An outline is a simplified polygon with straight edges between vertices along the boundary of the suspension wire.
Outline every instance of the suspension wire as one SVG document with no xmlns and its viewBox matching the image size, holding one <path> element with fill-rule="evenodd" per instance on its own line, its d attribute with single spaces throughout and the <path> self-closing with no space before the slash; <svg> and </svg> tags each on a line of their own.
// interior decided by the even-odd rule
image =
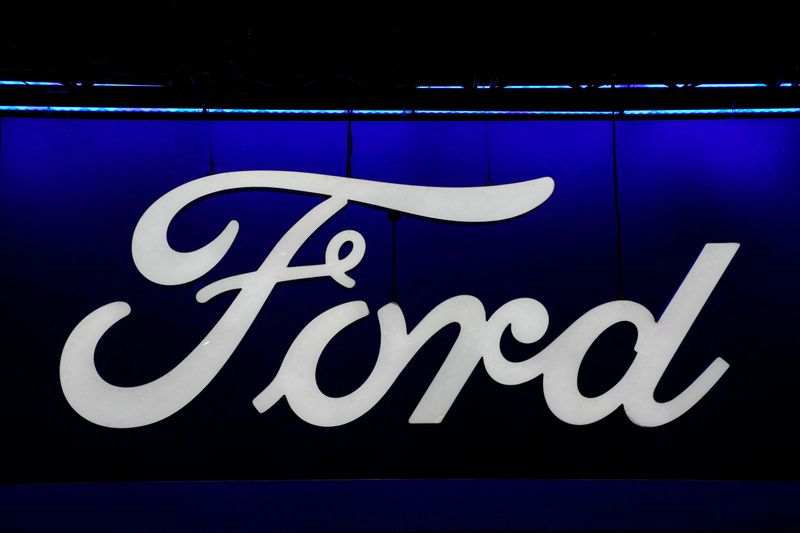
<svg viewBox="0 0 800 533">
<path fill-rule="evenodd" d="M 487 165 L 487 176 L 486 185 L 492 185 L 494 184 L 493 180 L 491 164 L 490 150 L 489 145 L 489 140 L 488 123 L 485 119 L 483 123 L 484 127 L 484 143 L 485 153 Z"/>
<path fill-rule="evenodd" d="M 388 215 L 391 225 L 391 280 L 389 294 L 391 302 L 399 303 L 398 279 L 397 258 L 397 225 L 401 218 L 401 212 L 394 210 L 389 210 Z"/>
<path fill-rule="evenodd" d="M 622 258 L 622 228 L 619 197 L 618 169 L 617 146 L 616 120 L 617 112 L 613 112 L 611 120 L 612 132 L 613 181 L 614 202 L 616 229 L 616 262 L 617 284 L 617 299 L 624 299 L 623 265 Z"/>
<path fill-rule="evenodd" d="M 397 224 L 401 217 L 400 212 L 391 209 L 388 213 L 388 217 L 391 223 L 391 278 L 389 294 L 392 302 L 399 302 L 398 292 L 397 273 Z M 346 167 L 345 174 L 347 178 L 352 177 L 352 157 L 353 151 L 352 114 L 352 110 L 347 110 L 347 117 L 346 150 Z"/>
</svg>

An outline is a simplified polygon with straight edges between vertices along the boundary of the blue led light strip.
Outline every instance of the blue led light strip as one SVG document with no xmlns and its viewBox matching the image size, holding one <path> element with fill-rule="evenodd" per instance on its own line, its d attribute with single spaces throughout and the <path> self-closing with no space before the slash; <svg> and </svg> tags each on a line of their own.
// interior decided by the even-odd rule
<svg viewBox="0 0 800 533">
<path fill-rule="evenodd" d="M 295 110 L 289 109 L 249 109 L 227 108 L 209 108 L 207 111 L 212 114 L 271 114 L 275 115 L 298 114 L 321 115 L 343 115 L 347 114 L 348 110 L 340 109 L 299 109 Z M 354 109 L 353 114 L 357 113 Z M 390 112 L 382 112 L 387 114 Z M 204 111 L 201 108 L 200 112 Z"/>
<path fill-rule="evenodd" d="M 602 89 L 608 89 L 612 88 L 619 89 L 666 89 L 670 87 L 665 84 L 638 84 L 618 85 L 620 84 L 611 85 L 605 84 L 607 85 L 601 85 L 597 88 Z"/>
<path fill-rule="evenodd" d="M 545 110 L 541 111 L 531 110 L 415 110 L 414 115 L 507 115 L 556 116 L 583 115 L 612 115 L 613 111 L 555 111 Z"/>
<path fill-rule="evenodd" d="M 679 83 L 674 86 L 680 88 L 692 87 L 697 88 L 726 89 L 755 88 L 766 88 L 769 84 L 761 83 L 704 83 L 692 86 L 686 83 Z M 589 85 L 580 85 L 576 87 L 568 85 L 508 85 L 500 87 L 504 89 L 525 90 L 567 90 L 577 88 L 589 88 Z M 650 83 L 648 84 L 605 84 L 597 86 L 598 89 L 668 89 L 671 85 L 660 83 Z M 418 89 L 465 89 L 465 86 L 455 85 L 425 85 L 416 87 Z M 779 84 L 779 87 L 793 87 L 792 83 L 783 82 Z M 488 89 L 493 88 L 489 85 L 478 85 L 476 89 Z"/>
<path fill-rule="evenodd" d="M 507 85 L 502 88 L 507 89 L 529 89 L 536 90 L 540 89 L 549 90 L 555 90 L 572 89 L 572 86 L 568 85 Z"/>
<path fill-rule="evenodd" d="M 509 85 L 498 87 L 503 89 L 556 90 L 567 90 L 577 88 L 588 88 L 589 84 L 576 86 L 553 84 L 555 85 Z M 704 83 L 693 86 L 697 88 L 714 88 L 718 89 L 743 88 L 764 88 L 769 86 L 764 83 Z M 651 84 L 605 84 L 597 86 L 598 89 L 608 89 L 612 88 L 627 89 L 658 89 L 669 88 L 668 84 L 655 83 Z M 0 86 L 64 86 L 64 83 L 51 81 L 0 80 Z M 164 88 L 163 84 L 109 83 L 93 83 L 92 87 L 111 88 L 117 87 L 124 88 Z M 462 90 L 467 88 L 462 85 L 419 85 L 416 89 L 427 90 Z M 792 87 L 796 84 L 791 82 L 781 82 L 778 87 Z M 491 89 L 492 85 L 478 85 L 476 89 Z M 688 87 L 688 84 L 681 83 L 674 86 L 680 88 Z M 84 84 L 79 82 L 74 85 L 80 86 Z"/>
<path fill-rule="evenodd" d="M 694 86 L 696 88 L 758 88 L 767 87 L 767 84 L 761 83 L 705 83 Z"/>
<path fill-rule="evenodd" d="M 418 89 L 448 89 L 452 90 L 457 89 L 463 89 L 466 87 L 459 85 L 423 85 L 415 87 Z"/>
<path fill-rule="evenodd" d="M 0 111 L 19 112 L 72 113 L 162 113 L 166 114 L 179 113 L 201 113 L 205 110 L 201 108 L 153 108 L 131 107 L 85 107 L 63 106 L 30 106 L 22 105 L 18 106 L 10 105 L 0 106 Z"/>
<path fill-rule="evenodd" d="M 0 80 L 0 86 L 62 86 L 62 83 L 46 81 L 30 81 L 8 80 Z"/>
<path fill-rule="evenodd" d="M 170 108 L 136 107 L 97 107 L 0 105 L 0 112 L 43 113 L 109 113 L 172 114 L 199 114 L 203 113 L 229 115 L 310 115 L 343 116 L 347 114 L 347 110 L 341 109 L 250 109 L 228 108 Z M 434 110 L 430 109 L 412 110 L 387 109 L 381 110 L 363 109 L 351 111 L 357 115 L 404 115 L 408 116 L 425 115 L 455 116 L 468 115 L 513 116 L 608 116 L 613 115 L 614 111 L 564 110 Z M 800 114 L 800 108 L 720 108 L 718 109 L 679 109 L 657 110 L 626 110 L 621 113 L 629 116 L 646 115 L 731 115 L 754 114 Z"/>
<path fill-rule="evenodd" d="M 94 87 L 121 88 L 163 88 L 163 85 L 159 84 L 136 84 L 114 83 L 95 83 L 91 85 Z"/>
<path fill-rule="evenodd" d="M 800 113 L 800 108 L 722 108 L 720 109 L 684 109 L 662 110 L 627 110 L 622 113 L 625 115 L 728 115 L 751 114 L 793 114 Z"/>
</svg>

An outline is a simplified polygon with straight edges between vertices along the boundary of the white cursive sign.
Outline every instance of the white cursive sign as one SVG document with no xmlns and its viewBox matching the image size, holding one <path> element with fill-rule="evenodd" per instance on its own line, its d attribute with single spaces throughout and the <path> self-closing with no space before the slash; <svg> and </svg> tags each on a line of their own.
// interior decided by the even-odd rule
<svg viewBox="0 0 800 533">
<path fill-rule="evenodd" d="M 500 337 L 509 326 L 516 341 L 531 344 L 542 338 L 548 328 L 549 314 L 539 301 L 525 297 L 508 302 L 488 317 L 480 300 L 464 294 L 442 302 L 409 331 L 401 307 L 391 302 L 378 310 L 381 338 L 377 360 L 371 374 L 357 390 L 343 397 L 329 397 L 320 391 L 314 374 L 323 350 L 337 333 L 370 313 L 364 301 L 346 302 L 320 314 L 297 335 L 272 382 L 252 402 L 261 413 L 285 396 L 293 411 L 302 419 L 317 426 L 337 426 L 351 422 L 370 410 L 385 394 L 415 354 L 433 335 L 450 324 L 459 324 L 460 332 L 446 359 L 409 419 L 410 423 L 441 423 L 472 371 L 482 361 L 489 375 L 500 384 L 515 385 L 543 376 L 544 397 L 551 411 L 560 419 L 575 426 L 597 422 L 622 405 L 631 421 L 645 427 L 664 425 L 685 413 L 715 385 L 729 365 L 718 357 L 690 386 L 670 402 L 655 402 L 653 392 L 682 341 L 740 245 L 735 243 L 707 244 L 659 320 L 636 302 L 620 300 L 603 304 L 584 314 L 542 351 L 523 362 L 509 362 L 500 351 Z M 233 220 L 211 243 L 189 253 L 174 251 L 167 241 L 167 228 L 175 216 L 190 203 L 219 192 L 256 188 L 279 189 L 323 195 L 327 198 L 308 212 L 280 239 L 257 270 L 221 279 L 202 288 L 195 297 L 201 304 L 222 293 L 235 290 L 238 294 L 214 327 L 183 361 L 162 377 L 137 387 L 120 387 L 109 384 L 98 373 L 93 360 L 97 344 L 108 329 L 131 312 L 127 302 L 112 302 L 92 312 L 77 325 L 65 343 L 60 364 L 61 386 L 69 404 L 84 418 L 99 425 L 116 428 L 138 427 L 158 422 L 183 408 L 207 386 L 237 348 L 277 283 L 328 276 L 349 289 L 356 283 L 347 273 L 361 262 L 367 246 L 362 235 L 354 230 L 341 231 L 329 241 L 322 265 L 288 266 L 298 249 L 322 225 L 351 201 L 444 221 L 481 222 L 505 220 L 526 213 L 543 203 L 553 191 L 553 180 L 547 177 L 506 185 L 464 188 L 421 187 L 305 173 L 269 171 L 223 173 L 198 179 L 174 189 L 155 202 L 141 217 L 132 236 L 132 254 L 138 270 L 148 279 L 163 286 L 192 282 L 210 271 L 226 254 L 237 234 L 238 224 Z M 612 389 L 597 397 L 583 397 L 577 386 L 578 370 L 588 349 L 603 331 L 620 322 L 631 322 L 637 329 L 636 356 L 626 373 Z M 353 246 L 345 257 L 339 257 L 343 245 Z"/>
</svg>

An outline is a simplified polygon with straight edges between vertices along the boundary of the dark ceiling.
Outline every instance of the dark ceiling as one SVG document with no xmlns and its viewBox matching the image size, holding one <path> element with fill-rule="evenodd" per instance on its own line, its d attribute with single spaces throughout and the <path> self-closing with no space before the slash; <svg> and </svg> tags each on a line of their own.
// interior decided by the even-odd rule
<svg viewBox="0 0 800 533">
<path fill-rule="evenodd" d="M 3 5 L 0 23 L 0 80 L 45 80 L 65 83 L 62 89 L 3 88 L 0 99 L 13 102 L 94 101 L 206 105 L 334 104 L 353 105 L 409 104 L 417 85 L 492 86 L 550 84 L 588 85 L 642 83 L 758 82 L 773 85 L 800 80 L 800 18 L 790 2 L 725 3 L 693 2 L 427 2 L 255 2 L 121 1 L 90 7 L 67 2 L 50 5 L 34 2 Z M 91 87 L 91 83 L 163 84 L 164 89 L 132 89 L 110 96 Z M 492 106 L 522 105 L 521 96 L 479 96 Z M 464 91 L 460 104 L 477 106 Z M 591 98 L 583 97 L 583 105 L 592 106 Z"/>
</svg>

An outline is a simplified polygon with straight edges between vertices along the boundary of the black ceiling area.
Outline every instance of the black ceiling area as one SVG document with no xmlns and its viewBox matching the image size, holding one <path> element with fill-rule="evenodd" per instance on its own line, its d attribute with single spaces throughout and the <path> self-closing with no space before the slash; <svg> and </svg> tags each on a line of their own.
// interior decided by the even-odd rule
<svg viewBox="0 0 800 533">
<path fill-rule="evenodd" d="M 726 3 L 674 2 L 419 2 L 192 2 L 177 0 L 169 2 L 147 1 L 98 4 L 28 2 L 4 7 L 0 24 L 0 81 L 56 82 L 61 85 L 0 84 L 1 105 L 102 105 L 282 108 L 513 109 L 616 109 L 625 107 L 678 108 L 710 106 L 800 106 L 800 19 L 791 2 Z M 707 84 L 764 84 L 756 88 L 695 89 L 698 85 Z M 570 86 L 573 90 L 514 91 L 507 86 Z M 632 91 L 625 85 L 661 83 L 670 87 L 659 91 Z M 459 86 L 453 90 L 425 91 L 424 86 Z M 151 85 L 147 87 L 108 87 L 101 84 Z"/>
</svg>

